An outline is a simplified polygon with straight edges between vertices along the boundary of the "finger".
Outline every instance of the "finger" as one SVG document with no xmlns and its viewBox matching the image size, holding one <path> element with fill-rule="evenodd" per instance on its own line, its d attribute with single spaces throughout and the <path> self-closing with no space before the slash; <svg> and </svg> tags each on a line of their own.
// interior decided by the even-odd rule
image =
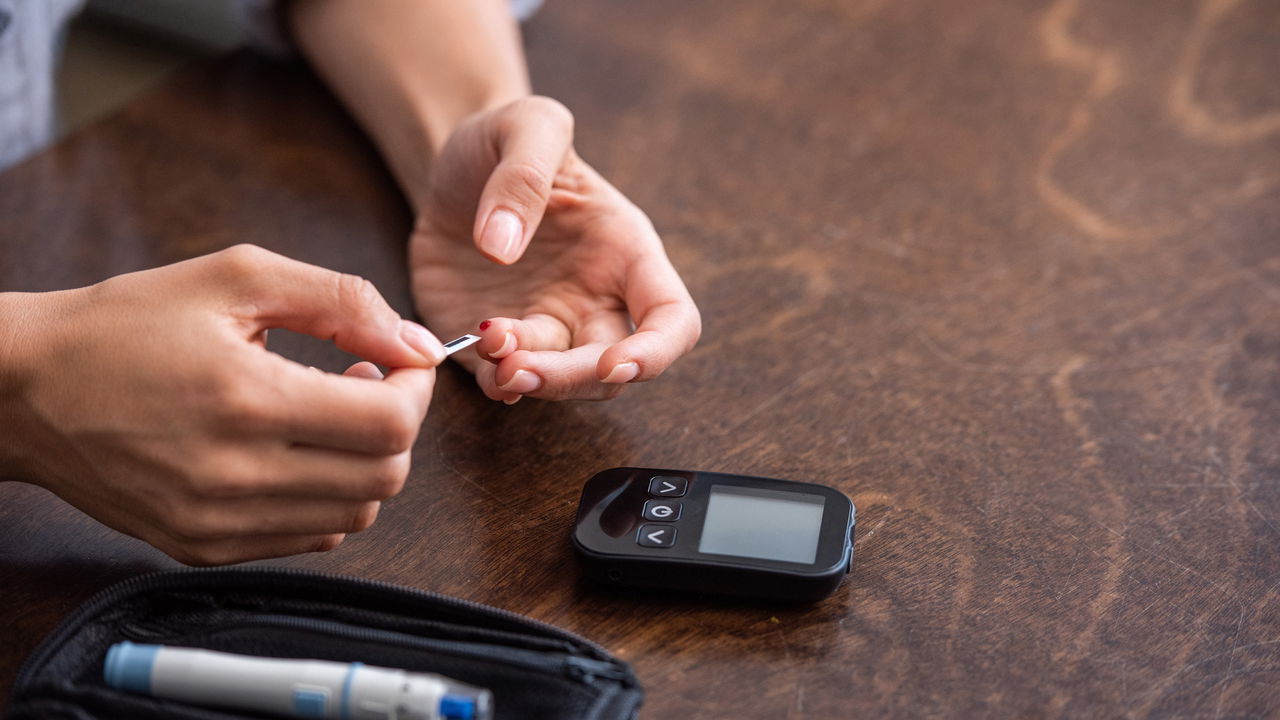
<svg viewBox="0 0 1280 720">
<path fill-rule="evenodd" d="M 223 458 L 218 471 L 191 486 L 190 491 L 197 501 L 232 501 L 255 497 L 294 498 L 308 500 L 351 502 L 386 500 L 401 491 L 408 475 L 411 462 L 411 452 L 407 450 L 396 454 L 374 455 L 312 446 L 260 443 L 246 448 L 239 448 Z"/>
<path fill-rule="evenodd" d="M 377 501 L 353 501 L 305 500 L 265 496 L 221 500 L 215 503 L 207 503 L 189 512 L 175 532 L 181 537 L 200 542 L 269 535 L 321 535 L 354 533 L 368 528 L 376 519 L 381 503 Z"/>
<path fill-rule="evenodd" d="M 516 393 L 508 393 L 498 388 L 494 378 L 496 371 L 496 365 L 486 363 L 477 367 L 475 373 L 477 383 L 488 398 L 503 402 L 509 405 L 519 401 L 522 396 Z"/>
<path fill-rule="evenodd" d="M 477 345 L 477 352 L 482 358 L 495 362 L 507 357 L 517 350 L 540 351 L 569 349 L 572 340 L 569 328 L 558 319 L 546 314 L 536 313 L 521 319 L 502 317 L 491 318 L 480 324 L 481 339 Z"/>
<path fill-rule="evenodd" d="M 596 376 L 604 382 L 612 384 L 650 380 L 662 373 L 677 359 L 693 348 L 701 334 L 701 320 L 696 306 L 675 270 L 663 254 L 653 254 L 635 262 L 627 273 L 627 304 L 629 312 L 638 322 L 636 332 L 616 343 L 603 352 L 595 369 Z"/>
<path fill-rule="evenodd" d="M 384 377 L 382 373 L 374 364 L 363 361 L 354 364 L 348 368 L 343 374 L 350 377 L 357 377 L 375 380 L 380 380 Z"/>
<path fill-rule="evenodd" d="M 252 337 L 265 328 L 282 327 L 334 342 L 340 348 L 368 360 L 391 367 L 433 367 L 443 361 L 445 355 L 441 342 L 422 326 L 402 319 L 386 302 L 371 282 L 358 276 L 333 271 L 293 260 L 253 246 L 240 245 L 216 254 L 226 273 L 241 290 L 253 315 Z"/>
<path fill-rule="evenodd" d="M 530 316 L 521 322 L 503 318 L 501 327 L 510 328 L 509 336 L 521 337 L 517 345 L 525 351 L 520 356 L 508 362 L 502 360 L 514 353 L 500 352 L 499 365 L 490 377 L 477 378 L 488 396 L 512 404 L 525 392 L 544 399 L 605 399 L 617 395 L 617 388 L 602 387 L 592 374 L 600 351 L 628 335 L 633 329 L 625 312 L 600 312 L 583 321 L 572 337 L 567 337 L 568 329 L 559 321 L 547 315 Z M 590 348 L 560 357 L 570 345 Z"/>
<path fill-rule="evenodd" d="M 607 347 L 601 343 L 591 343 L 563 351 L 541 351 L 537 352 L 519 351 L 497 365 L 493 382 L 497 391 L 549 400 L 583 399 L 588 400 L 602 400 L 614 397 L 626 386 L 618 384 L 605 384 L 596 377 L 595 371 L 601 352 Z"/>
<path fill-rule="evenodd" d="M 392 368 L 383 379 L 385 385 L 398 391 L 412 402 L 416 420 L 419 426 L 425 417 L 431 400 L 436 374 L 435 369 L 409 368 Z"/>
<path fill-rule="evenodd" d="M 339 546 L 346 539 L 343 534 L 293 536 L 287 535 L 271 535 L 199 542 L 172 541 L 159 545 L 161 549 L 176 560 L 185 564 L 195 566 L 209 566 L 222 565 L 315 552 L 326 552 Z"/>
<path fill-rule="evenodd" d="M 365 378 L 308 371 L 301 366 L 278 356 L 266 356 L 280 367 L 272 376 L 274 381 L 266 398 L 258 401 L 256 412 L 265 418 L 264 424 L 294 442 L 320 447 L 381 455 L 396 454 L 409 449 L 416 438 L 431 398 L 435 369 L 399 368 L 391 370 L 381 382 L 374 383 Z"/>
<path fill-rule="evenodd" d="M 492 260 L 501 264 L 510 264 L 519 259 L 542 219 L 557 174 L 564 164 L 572 146 L 573 130 L 573 115 L 560 103 L 545 97 L 528 97 L 493 115 L 493 133 L 498 149 L 498 162 L 485 185 L 478 204 L 474 237 L 478 249 Z"/>
</svg>

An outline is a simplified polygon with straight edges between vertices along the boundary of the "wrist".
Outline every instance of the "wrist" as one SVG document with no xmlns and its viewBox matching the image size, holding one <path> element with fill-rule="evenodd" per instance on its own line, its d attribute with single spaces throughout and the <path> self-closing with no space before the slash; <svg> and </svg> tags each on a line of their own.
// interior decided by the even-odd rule
<svg viewBox="0 0 1280 720">
<path fill-rule="evenodd" d="M 417 137 L 416 145 L 424 147 L 425 152 L 411 160 L 407 169 L 393 168 L 399 182 L 415 213 L 420 214 L 431 183 L 431 165 L 457 131 L 471 119 L 530 95 L 530 91 L 524 83 L 512 80 L 505 84 L 498 80 L 495 84 L 453 96 L 446 102 L 424 96 L 415 106 L 415 112 L 405 120 L 414 126 L 405 132 Z"/>
<path fill-rule="evenodd" d="M 35 342 L 32 325 L 39 321 L 38 316 L 42 314 L 43 296 L 39 293 L 0 292 L 0 398 L 7 400 L 16 395 L 28 384 L 33 368 L 31 345 Z"/>
<path fill-rule="evenodd" d="M 508 79 L 494 79 L 490 85 L 472 88 L 467 92 L 461 92 L 445 101 L 438 98 L 424 97 L 420 103 L 417 119 L 427 140 L 432 158 L 437 155 L 459 127 L 472 118 L 508 104 L 532 93 L 524 83 Z"/>
<path fill-rule="evenodd" d="M 530 93 L 517 24 L 505 0 L 424 0 L 408 3 L 391 0 L 370 0 L 358 3 L 310 0 L 288 4 L 288 20 L 299 48 L 371 136 L 411 204 L 417 209 L 426 191 L 430 162 L 467 117 Z"/>
<path fill-rule="evenodd" d="M 40 421 L 33 413 L 29 400 L 31 388 L 36 381 L 51 329 L 49 324 L 57 314 L 51 307 L 65 297 L 66 292 L 28 293 L 0 293 L 0 429 L 0 479 L 37 482 L 39 460 L 38 455 Z"/>
</svg>

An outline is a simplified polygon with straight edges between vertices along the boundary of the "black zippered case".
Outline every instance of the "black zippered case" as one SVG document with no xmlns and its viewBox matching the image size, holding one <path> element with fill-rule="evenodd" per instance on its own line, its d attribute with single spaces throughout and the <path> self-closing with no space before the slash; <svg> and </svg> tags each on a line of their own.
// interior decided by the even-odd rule
<svg viewBox="0 0 1280 720">
<path fill-rule="evenodd" d="M 281 569 L 176 570 L 136 577 L 102 590 L 61 623 L 27 659 L 14 685 L 7 719 L 66 718 L 85 720 L 176 718 L 219 720 L 266 717 L 188 705 L 113 689 L 103 681 L 103 665 L 108 646 L 121 641 L 193 647 L 260 656 L 353 662 L 439 674 L 493 691 L 496 720 L 629 720 L 637 716 L 643 693 L 631 667 L 598 645 L 569 632 L 511 612 L 460 599 L 368 580 Z"/>
</svg>

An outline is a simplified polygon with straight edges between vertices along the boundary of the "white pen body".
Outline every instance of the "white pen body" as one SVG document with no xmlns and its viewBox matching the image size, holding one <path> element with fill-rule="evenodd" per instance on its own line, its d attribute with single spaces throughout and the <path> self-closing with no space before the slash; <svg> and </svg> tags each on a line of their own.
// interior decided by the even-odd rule
<svg viewBox="0 0 1280 720">
<path fill-rule="evenodd" d="M 323 708 L 324 715 L 301 715 L 307 717 L 339 718 L 343 683 L 350 671 L 347 664 L 307 660 L 272 660 L 230 655 L 199 649 L 161 648 L 156 657 L 151 678 L 151 695 L 200 705 L 229 706 L 257 710 L 283 716 L 297 716 L 300 704 L 304 713 L 315 712 L 312 708 Z"/>
</svg>

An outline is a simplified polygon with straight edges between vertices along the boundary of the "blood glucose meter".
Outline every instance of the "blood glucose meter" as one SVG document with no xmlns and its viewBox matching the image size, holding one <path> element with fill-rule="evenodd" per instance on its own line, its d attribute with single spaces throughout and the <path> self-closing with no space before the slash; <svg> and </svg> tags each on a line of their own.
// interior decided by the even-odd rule
<svg viewBox="0 0 1280 720">
<path fill-rule="evenodd" d="M 831 594 L 851 567 L 855 509 L 849 498 L 834 488 L 813 484 L 721 473 L 616 467 L 596 474 L 585 484 L 573 533 L 573 543 L 589 575 L 609 584 L 681 590 L 785 601 L 814 601 Z"/>
</svg>

